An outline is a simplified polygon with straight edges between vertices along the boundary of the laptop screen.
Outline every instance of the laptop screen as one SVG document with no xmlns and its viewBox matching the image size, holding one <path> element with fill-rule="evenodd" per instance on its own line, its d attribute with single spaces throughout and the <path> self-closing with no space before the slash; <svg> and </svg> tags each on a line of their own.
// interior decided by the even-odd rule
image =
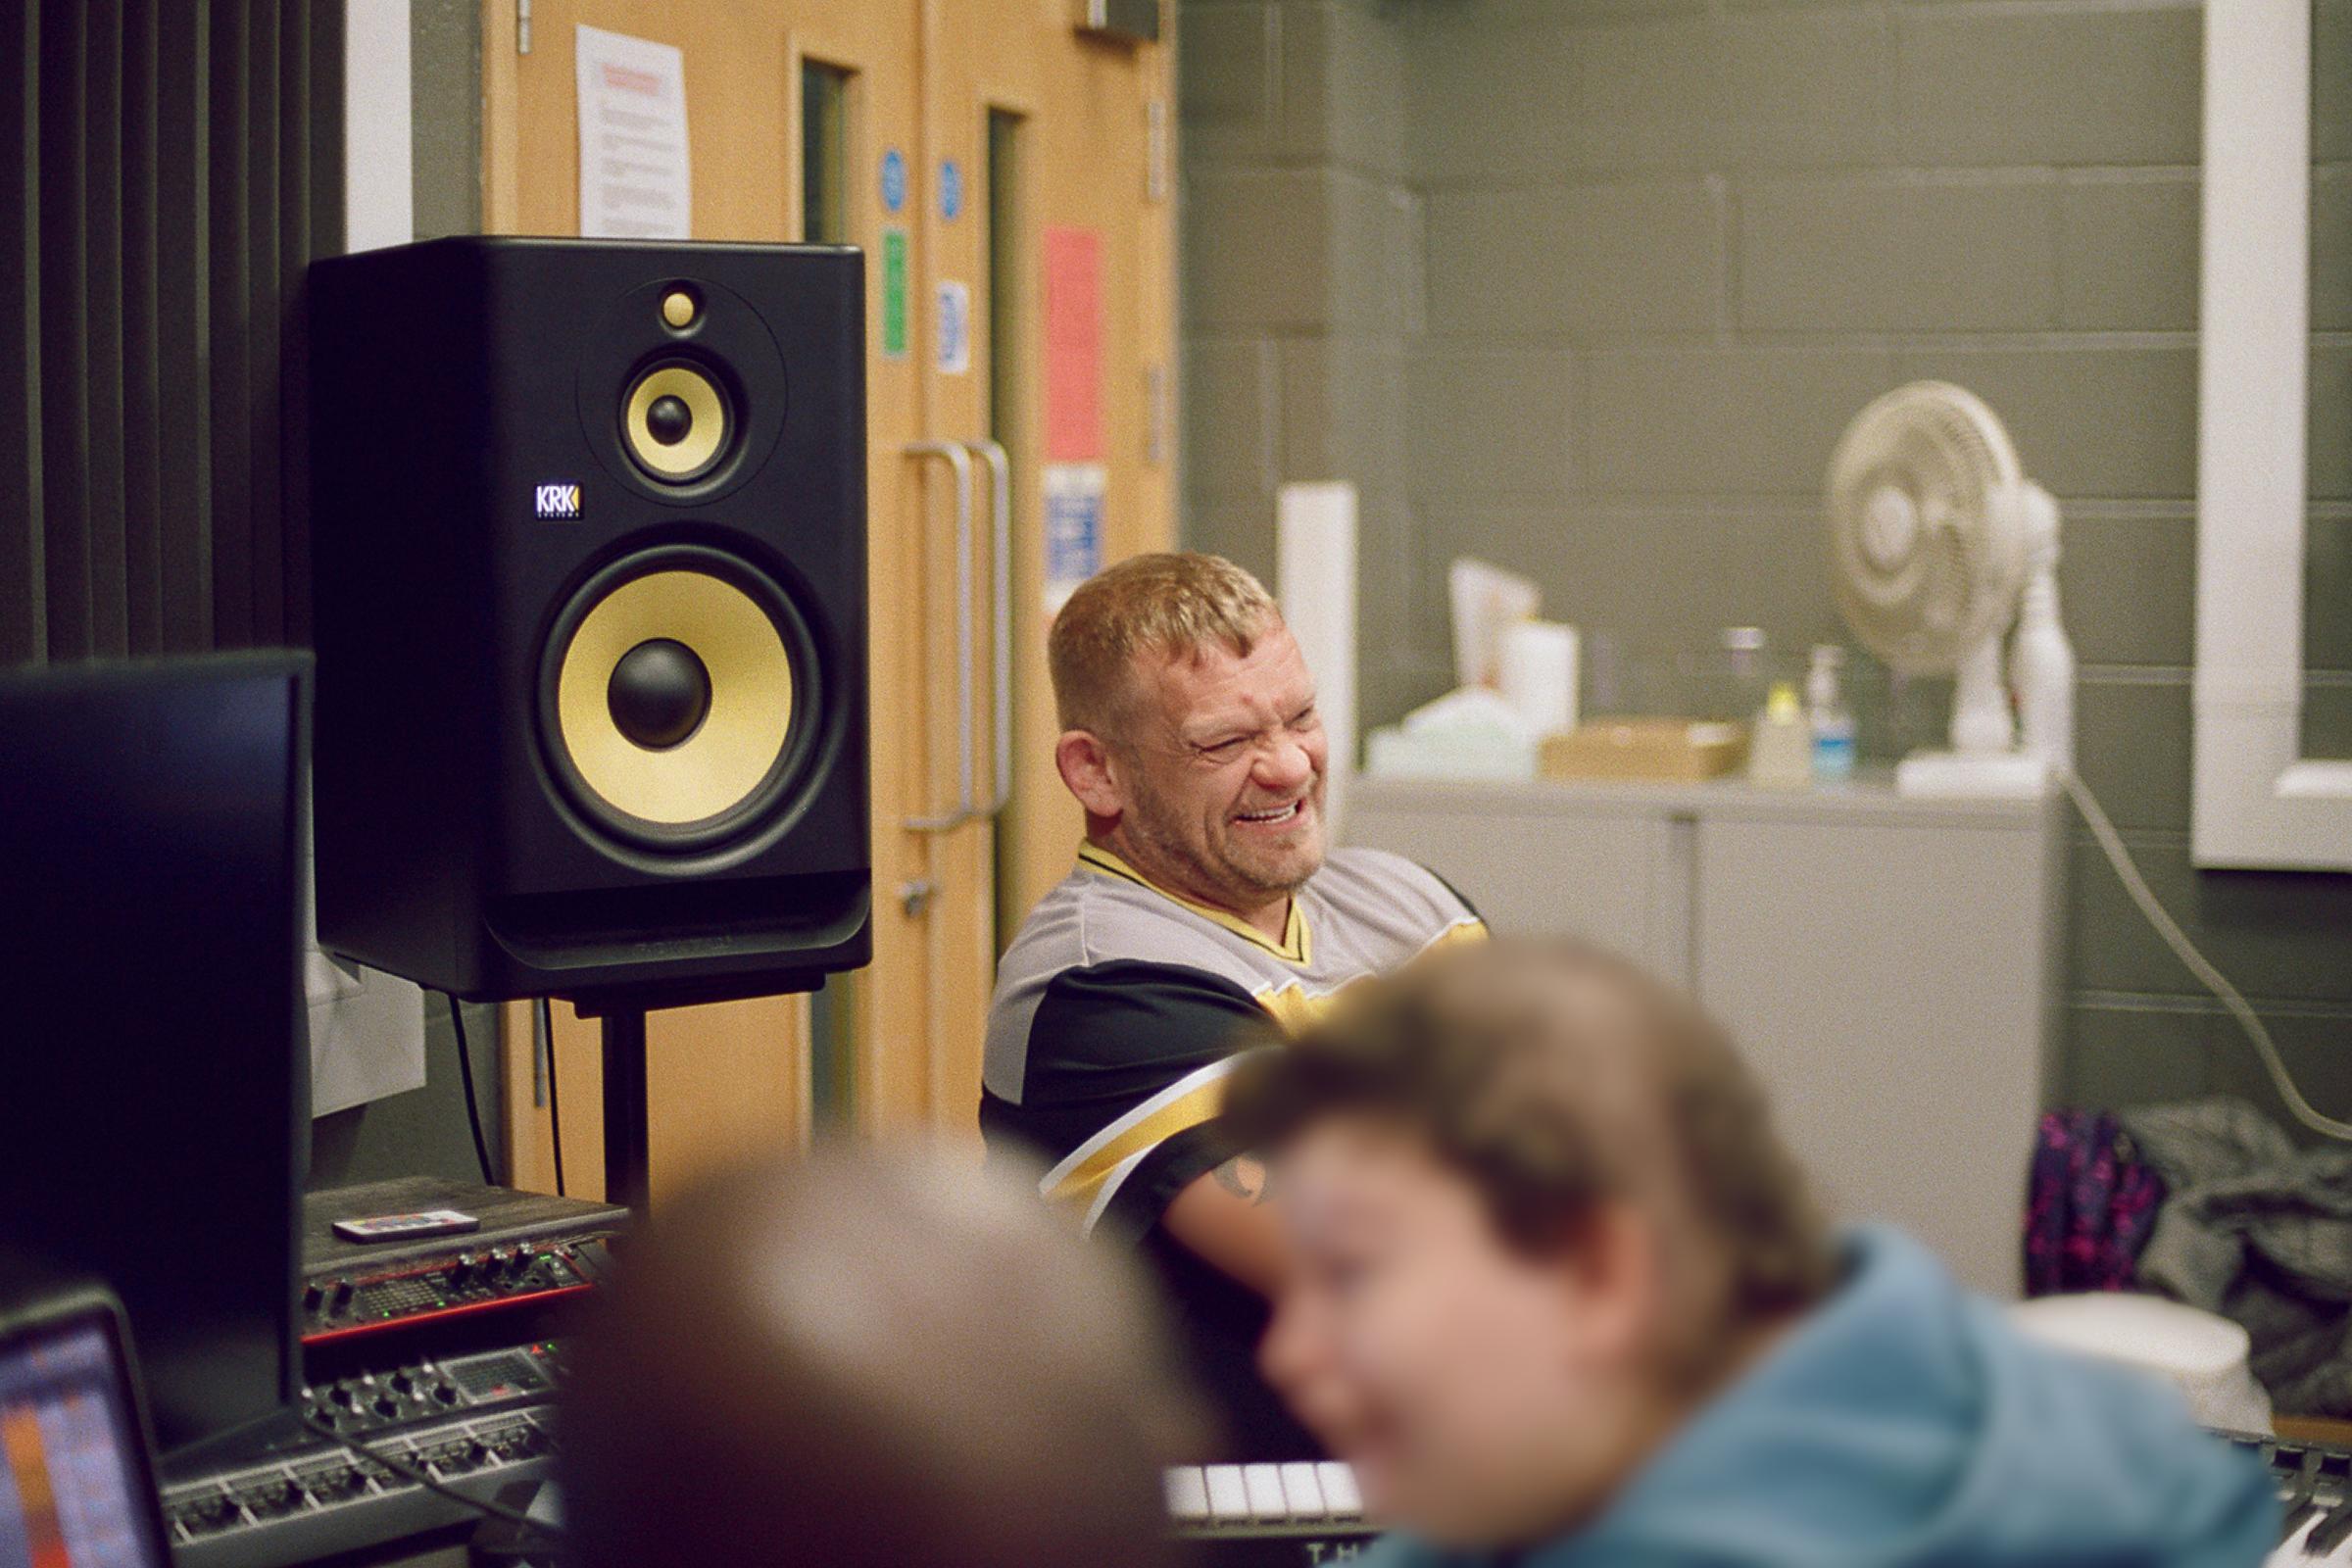
<svg viewBox="0 0 2352 1568">
<path fill-rule="evenodd" d="M 168 1568 L 138 1425 L 126 1393 L 125 1369 L 105 1313 L 93 1313 L 47 1324 L 19 1335 L 0 1335 L 0 1568 Z"/>
</svg>

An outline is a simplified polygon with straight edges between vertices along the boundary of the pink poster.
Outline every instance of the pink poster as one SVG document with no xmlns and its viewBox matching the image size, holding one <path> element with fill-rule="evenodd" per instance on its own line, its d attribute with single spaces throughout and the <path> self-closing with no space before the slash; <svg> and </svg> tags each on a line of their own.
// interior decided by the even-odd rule
<svg viewBox="0 0 2352 1568">
<path fill-rule="evenodd" d="M 1049 226 L 1044 230 L 1045 405 L 1045 458 L 1048 463 L 1094 462 L 1103 458 L 1102 240 L 1097 230 Z"/>
</svg>

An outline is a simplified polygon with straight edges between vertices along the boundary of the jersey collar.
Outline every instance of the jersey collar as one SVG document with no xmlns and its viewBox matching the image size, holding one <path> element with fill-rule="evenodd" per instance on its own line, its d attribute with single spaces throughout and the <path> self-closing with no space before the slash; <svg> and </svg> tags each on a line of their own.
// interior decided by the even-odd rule
<svg viewBox="0 0 2352 1568">
<path fill-rule="evenodd" d="M 1081 845 L 1077 857 L 1080 863 L 1098 872 L 1137 884 L 1249 941 L 1292 964 L 1303 967 L 1311 960 L 1311 938 L 1299 898 L 1295 893 L 1291 898 L 1283 942 L 1276 943 L 1247 921 L 1230 912 L 1191 901 L 1152 882 L 1105 847 L 1089 841 Z"/>
</svg>

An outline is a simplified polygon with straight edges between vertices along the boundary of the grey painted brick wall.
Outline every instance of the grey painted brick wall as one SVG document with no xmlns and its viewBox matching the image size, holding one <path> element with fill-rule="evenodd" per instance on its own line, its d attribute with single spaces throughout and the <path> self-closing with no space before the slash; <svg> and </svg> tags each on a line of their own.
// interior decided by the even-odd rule
<svg viewBox="0 0 2352 1568">
<path fill-rule="evenodd" d="M 1915 376 L 1951 377 L 1987 398 L 2066 513 L 2065 608 L 2082 662 L 2081 762 L 2167 905 L 2264 1009 L 2315 1099 L 2352 1115 L 2352 876 L 2193 872 L 2188 863 L 2201 14 L 2193 0 L 1183 0 L 1180 54 L 1185 189 L 1185 514 L 1188 540 L 1270 570 L 1273 486 L 1284 478 L 1354 477 L 1364 490 L 1363 722 L 1382 723 L 1448 684 L 1445 567 L 1477 553 L 1537 576 L 1551 610 L 1667 671 L 1648 691 L 1674 695 L 1676 659 L 1730 623 L 1759 622 L 1782 651 L 1844 637 L 1822 565 L 1821 479 L 1838 433 L 1869 397 Z M 2307 745 L 2352 756 L 2352 0 L 2318 1 Z M 2087 839 L 2077 837 L 2069 926 L 2069 1047 L 2052 1091 L 2068 1101 L 2115 1102 L 2230 1089 L 2277 1106 L 2234 1030 L 2138 919 Z"/>
</svg>

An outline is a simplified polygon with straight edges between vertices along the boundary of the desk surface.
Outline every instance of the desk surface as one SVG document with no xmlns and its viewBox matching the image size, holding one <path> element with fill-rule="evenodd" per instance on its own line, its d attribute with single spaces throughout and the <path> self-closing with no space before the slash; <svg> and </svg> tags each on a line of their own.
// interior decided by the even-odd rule
<svg viewBox="0 0 2352 1568">
<path fill-rule="evenodd" d="M 1752 819 L 1845 821 L 1863 819 L 1925 825 L 1950 824 L 2037 828 L 2054 804 L 2055 796 L 1982 799 L 1907 797 L 1896 793 L 1890 769 L 1866 769 L 1849 783 L 1794 789 L 1767 788 L 1735 776 L 1700 782 L 1580 780 L 1473 781 L 1359 776 L 1348 783 L 1349 809 L 1356 812 L 1467 811 L 1515 815 L 1662 815 Z"/>
</svg>

